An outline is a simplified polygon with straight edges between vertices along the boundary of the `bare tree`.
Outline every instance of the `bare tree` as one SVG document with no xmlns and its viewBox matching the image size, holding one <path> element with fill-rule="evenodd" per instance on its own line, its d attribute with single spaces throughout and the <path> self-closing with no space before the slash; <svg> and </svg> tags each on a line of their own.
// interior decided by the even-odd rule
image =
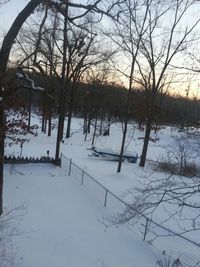
<svg viewBox="0 0 200 267">
<path fill-rule="evenodd" d="M 83 5 L 71 5 L 73 12 L 69 12 L 70 5 L 66 4 L 66 13 L 69 15 L 64 17 L 63 34 L 63 45 L 61 54 L 63 58 L 62 71 L 62 87 L 60 92 L 59 113 L 59 118 L 57 139 L 56 148 L 55 161 L 59 163 L 60 151 L 60 141 L 62 140 L 63 134 L 65 114 L 65 98 L 67 90 L 71 88 L 71 104 L 73 104 L 73 94 L 76 83 L 78 81 L 85 70 L 94 63 L 94 59 L 87 61 L 87 57 L 92 55 L 90 49 L 96 35 L 93 31 L 93 27 L 89 27 L 89 29 L 87 25 L 92 25 L 99 21 L 104 14 L 111 16 L 110 13 L 117 2 L 113 2 L 106 10 L 106 12 L 102 9 L 98 9 L 98 3 L 102 1 L 98 1 L 93 5 L 89 5 L 84 9 L 87 11 L 77 16 L 73 14 L 76 14 L 75 8 L 83 8 Z M 69 114 L 67 132 L 65 137 L 69 137 L 70 133 L 71 118 L 71 114 Z M 100 14 L 100 18 L 97 18 L 90 15 L 91 11 L 95 14 Z M 93 58 L 97 52 L 97 51 L 93 46 Z M 73 31 L 72 25 L 76 26 L 76 28 L 80 30 Z"/>
<path fill-rule="evenodd" d="M 200 204 L 198 200 L 199 198 L 199 189 L 200 185 L 199 181 L 199 177 L 188 178 L 188 177 L 169 175 L 171 176 L 162 175 L 163 178 L 159 179 L 153 174 L 148 177 L 145 177 L 143 181 L 143 185 L 139 186 L 134 193 L 135 197 L 132 203 L 132 207 L 142 214 L 150 217 L 151 218 L 159 218 L 161 224 L 169 221 L 174 220 L 179 228 L 182 234 L 191 231 L 200 230 Z M 126 211 L 124 215 L 128 214 L 128 220 L 138 216 L 129 210 L 129 213 Z M 162 217 L 160 213 L 162 209 Z"/>
<path fill-rule="evenodd" d="M 169 73 L 171 72 L 170 65 L 173 60 L 177 59 L 177 57 L 182 51 L 187 49 L 195 41 L 193 34 L 200 21 L 198 17 L 191 23 L 189 21 L 186 25 L 184 20 L 186 19 L 187 13 L 193 9 L 194 1 L 178 1 L 172 2 L 165 2 L 159 1 L 150 7 L 148 15 L 149 26 L 142 39 L 140 50 L 142 54 L 142 61 L 136 61 L 141 78 L 142 84 L 146 91 L 147 108 L 146 119 L 146 126 L 143 149 L 140 162 L 140 166 L 143 167 L 145 163 L 152 123 L 153 123 L 155 100 L 159 93 L 171 83 L 174 77 Z M 167 16 L 171 17 L 170 23 L 165 21 Z M 162 33 L 160 30 L 162 27 Z"/>
<path fill-rule="evenodd" d="M 152 4 L 153 0 L 138 1 L 134 1 L 126 0 L 122 3 L 119 3 L 118 7 L 119 9 L 118 17 L 118 21 L 114 23 L 114 32 L 107 34 L 112 40 L 120 50 L 121 56 L 126 59 L 124 62 L 128 71 L 123 71 L 123 66 L 120 65 L 118 69 L 120 73 L 126 77 L 128 81 L 128 93 L 126 96 L 126 103 L 124 107 L 124 122 L 122 144 L 121 142 L 120 159 L 118 165 L 117 172 L 121 171 L 122 160 L 123 156 L 126 138 L 128 121 L 130 109 L 130 97 L 133 90 L 134 85 L 135 69 L 139 52 L 140 47 L 143 36 L 146 31 L 148 27 L 147 15 Z"/>
<path fill-rule="evenodd" d="M 87 138 L 87 134 L 90 133 L 90 127 L 91 123 L 92 123 L 94 130 L 93 129 L 92 146 L 93 146 L 95 141 L 95 137 L 102 134 L 102 131 L 104 135 L 106 133 L 108 136 L 110 133 L 111 118 L 111 114 L 108 109 L 112 108 L 110 103 L 109 102 L 109 89 L 106 93 L 102 88 L 103 86 L 106 87 L 108 83 L 109 84 L 112 71 L 111 72 L 109 61 L 108 61 L 98 65 L 96 65 L 94 69 L 88 71 L 87 74 L 87 83 L 91 84 L 93 89 L 93 94 L 95 90 L 95 93 L 96 97 L 93 97 L 90 106 L 89 111 L 86 102 L 86 109 L 84 113 L 85 128 L 84 126 L 85 141 Z M 107 122 L 104 128 L 103 130 L 103 120 L 105 121 L 106 118 Z M 98 120 L 100 117 L 100 127 L 98 130 Z M 88 96 L 92 94 L 92 92 L 88 92 Z M 107 100 L 105 103 L 105 95 Z"/>
<path fill-rule="evenodd" d="M 6 97 L 7 92 L 5 92 L 4 87 L 3 79 L 6 71 L 8 60 L 12 46 L 19 31 L 26 20 L 33 12 L 36 8 L 36 7 L 40 5 L 42 1 L 40 0 L 31 0 L 19 14 L 13 23 L 11 27 L 8 32 L 4 38 L 0 51 L 0 214 L 2 214 L 3 210 L 3 175 L 4 153 L 4 148 L 5 128 L 4 107 L 4 100 L 5 102 L 7 95 Z"/>
<path fill-rule="evenodd" d="M 0 3 L 0 7 L 5 4 L 9 2 L 11 0 L 1 0 Z"/>
<path fill-rule="evenodd" d="M 56 162 L 59 162 L 60 142 L 63 137 L 64 124 L 66 105 L 68 101 L 68 120 L 66 136 L 68 139 L 70 136 L 70 131 L 74 96 L 76 88 L 76 85 L 80 78 L 87 69 L 107 59 L 110 55 L 103 50 L 103 53 L 99 53 L 99 46 L 94 41 L 97 35 L 95 30 L 94 23 L 96 23 L 96 17 L 89 15 L 87 11 L 81 16 L 75 17 L 76 12 L 75 9 L 80 8 L 85 8 L 81 5 L 74 5 L 69 2 L 65 3 L 63 2 L 61 6 L 62 7 L 62 11 L 56 6 L 58 12 L 60 12 L 59 17 L 59 24 L 54 29 L 54 33 L 53 35 L 49 29 L 51 24 L 49 22 L 46 26 L 47 11 L 40 25 L 39 24 L 38 36 L 34 32 L 31 38 L 32 46 L 36 43 L 36 45 L 31 55 L 33 58 L 33 66 L 37 68 L 42 72 L 44 72 L 42 66 L 46 61 L 50 69 L 50 72 L 56 76 L 60 82 L 59 101 L 59 117 L 57 141 L 55 159 L 56 157 Z M 52 47 L 48 45 L 50 39 L 53 41 L 55 50 L 52 52 Z M 97 12 L 97 2 L 93 7 L 97 13 L 105 14 L 103 10 Z M 55 65 L 51 58 L 56 57 L 57 64 Z M 58 72 L 61 68 L 61 73 Z"/>
<path fill-rule="evenodd" d="M 98 21 L 105 15 L 112 16 L 111 11 L 118 1 L 107 1 L 104 5 L 100 6 L 100 3 L 104 0 L 98 0 L 89 4 L 84 4 L 76 3 L 69 1 L 58 1 L 60 2 L 50 0 L 46 1 L 40 0 L 30 0 L 22 11 L 18 15 L 14 21 L 12 25 L 5 36 L 2 43 L 0 51 L 0 215 L 3 211 L 3 174 L 4 152 L 5 124 L 4 111 L 4 104 L 9 95 L 15 92 L 10 92 L 4 81 L 6 71 L 9 57 L 11 49 L 20 30 L 23 24 L 40 4 L 48 5 L 48 7 L 57 10 L 66 20 L 73 22 L 76 26 L 76 21 L 81 18 L 92 12 L 94 12 L 98 15 L 97 20 Z M 67 38 L 65 37 L 63 48 L 63 62 L 62 73 L 64 73 L 66 69 L 66 58 L 64 58 L 64 54 L 66 54 L 66 46 Z M 68 9 L 69 7 L 73 9 L 71 18 L 68 13 Z M 63 83 L 61 87 L 61 93 L 65 87 L 65 82 L 63 78 Z M 57 146 L 56 158 L 60 157 L 59 156 L 59 147 Z M 60 136 L 56 139 L 60 142 Z M 62 100 L 60 104 L 62 107 Z M 42 24 L 41 27 L 42 30 Z M 62 124 L 61 127 L 62 130 Z"/>
<path fill-rule="evenodd" d="M 52 11 L 46 8 L 44 13 L 40 14 L 36 19 L 32 19 L 21 31 L 17 39 L 17 44 L 15 44 L 15 55 L 18 56 L 18 63 L 20 67 L 28 71 L 30 70 L 40 76 L 45 90 L 45 94 L 43 96 L 43 108 L 42 131 L 46 132 L 47 121 L 48 119 L 48 136 L 52 135 L 51 134 L 51 118 L 53 110 L 53 106 L 57 104 L 55 97 L 52 93 L 54 90 L 55 84 L 55 80 L 59 78 L 58 67 L 60 59 L 56 46 L 58 45 L 56 42 L 58 33 L 59 23 L 58 12 L 54 10 Z"/>
</svg>

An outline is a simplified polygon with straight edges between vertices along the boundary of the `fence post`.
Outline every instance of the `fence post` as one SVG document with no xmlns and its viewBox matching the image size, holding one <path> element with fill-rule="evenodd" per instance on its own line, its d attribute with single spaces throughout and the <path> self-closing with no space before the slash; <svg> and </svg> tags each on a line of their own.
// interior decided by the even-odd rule
<svg viewBox="0 0 200 267">
<path fill-rule="evenodd" d="M 72 159 L 70 159 L 70 162 L 68 175 L 69 177 L 71 175 L 71 171 Z"/>
<path fill-rule="evenodd" d="M 106 207 L 107 202 L 107 198 L 108 190 L 106 188 L 105 198 L 104 203 L 104 207 Z"/>
<path fill-rule="evenodd" d="M 84 170 L 82 170 L 82 176 L 81 181 L 81 185 L 83 185 L 84 174 Z"/>
<path fill-rule="evenodd" d="M 147 217 L 146 221 L 145 230 L 143 239 L 145 242 L 147 231 L 149 220 Z"/>
</svg>

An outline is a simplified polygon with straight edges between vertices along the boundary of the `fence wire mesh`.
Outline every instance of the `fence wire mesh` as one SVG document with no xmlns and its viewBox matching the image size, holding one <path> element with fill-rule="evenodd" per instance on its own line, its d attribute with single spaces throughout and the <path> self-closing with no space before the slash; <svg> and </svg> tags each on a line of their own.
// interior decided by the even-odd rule
<svg viewBox="0 0 200 267">
<path fill-rule="evenodd" d="M 191 267 L 200 267 L 200 244 L 197 243 L 183 236 L 176 233 L 171 230 L 160 225 L 152 220 L 141 214 L 135 210 L 132 211 L 138 215 L 136 220 L 129 220 L 129 227 L 135 232 L 140 234 L 141 238 L 156 248 L 162 253 L 168 255 L 172 258 L 181 260 L 174 267 L 178 266 Z M 74 163 L 69 158 L 62 154 L 61 159 L 61 167 L 66 175 L 72 175 L 75 180 L 79 184 L 84 185 L 91 194 L 106 207 L 108 208 L 111 213 L 111 216 L 119 216 L 119 214 L 123 214 L 124 211 L 132 208 L 129 204 L 125 202 L 101 184 L 93 177 L 84 170 Z"/>
</svg>

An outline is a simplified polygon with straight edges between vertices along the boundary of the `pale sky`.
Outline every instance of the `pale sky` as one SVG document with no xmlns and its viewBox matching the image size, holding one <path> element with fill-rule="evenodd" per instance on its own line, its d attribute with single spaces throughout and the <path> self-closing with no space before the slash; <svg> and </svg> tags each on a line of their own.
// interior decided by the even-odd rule
<svg viewBox="0 0 200 267">
<path fill-rule="evenodd" d="M 10 2 L 2 6 L 0 6 L 0 32 L 4 32 L 5 30 L 9 28 L 19 12 L 20 12 L 25 5 L 28 1 L 29 0 L 10 0 Z"/>
<path fill-rule="evenodd" d="M 18 14 L 29 1 L 30 0 L 10 0 L 8 3 L 2 6 L 0 6 L 0 45 L 1 43 L 2 35 L 3 37 L 15 19 Z M 197 77 L 195 77 L 196 83 L 195 88 L 200 87 L 200 80 L 199 76 Z M 193 17 L 191 15 L 187 17 L 186 20 L 189 18 L 191 21 Z M 196 13 L 198 11 L 197 9 Z M 194 81 L 193 82 L 194 84 Z"/>
</svg>

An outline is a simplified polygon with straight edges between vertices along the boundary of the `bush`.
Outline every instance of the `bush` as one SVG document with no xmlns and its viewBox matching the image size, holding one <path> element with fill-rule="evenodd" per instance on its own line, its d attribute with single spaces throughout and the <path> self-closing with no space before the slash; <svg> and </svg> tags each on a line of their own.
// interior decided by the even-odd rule
<svg viewBox="0 0 200 267">
<path fill-rule="evenodd" d="M 182 137 L 178 137 L 174 138 L 174 141 L 172 145 L 168 147 L 167 151 L 166 152 L 166 158 L 162 157 L 161 159 L 162 160 L 157 163 L 156 168 L 158 170 L 166 172 L 170 172 L 172 174 L 181 175 L 189 177 L 196 176 L 200 174 L 200 169 L 194 161 L 198 158 L 199 154 L 198 153 L 198 149 L 195 148 L 187 137 L 181 136 Z"/>
<path fill-rule="evenodd" d="M 156 166 L 156 170 L 165 172 L 176 173 L 177 169 L 177 168 L 176 164 L 174 164 L 168 161 L 163 161 L 165 160 L 158 162 L 157 162 Z"/>
<path fill-rule="evenodd" d="M 161 267 L 179 267 L 184 266 L 181 263 L 180 259 L 179 258 L 179 257 L 175 259 L 172 258 L 172 257 L 165 254 L 163 254 L 162 257 L 158 258 L 156 262 L 156 266 Z"/>
<path fill-rule="evenodd" d="M 188 163 L 180 168 L 181 167 L 177 164 L 169 162 L 171 161 L 165 160 L 161 160 L 163 161 L 158 161 L 156 165 L 155 170 L 166 172 L 177 175 L 182 175 L 187 177 L 191 177 L 200 175 L 200 167 L 196 166 L 198 165 L 193 162 L 189 163 Z"/>
</svg>

